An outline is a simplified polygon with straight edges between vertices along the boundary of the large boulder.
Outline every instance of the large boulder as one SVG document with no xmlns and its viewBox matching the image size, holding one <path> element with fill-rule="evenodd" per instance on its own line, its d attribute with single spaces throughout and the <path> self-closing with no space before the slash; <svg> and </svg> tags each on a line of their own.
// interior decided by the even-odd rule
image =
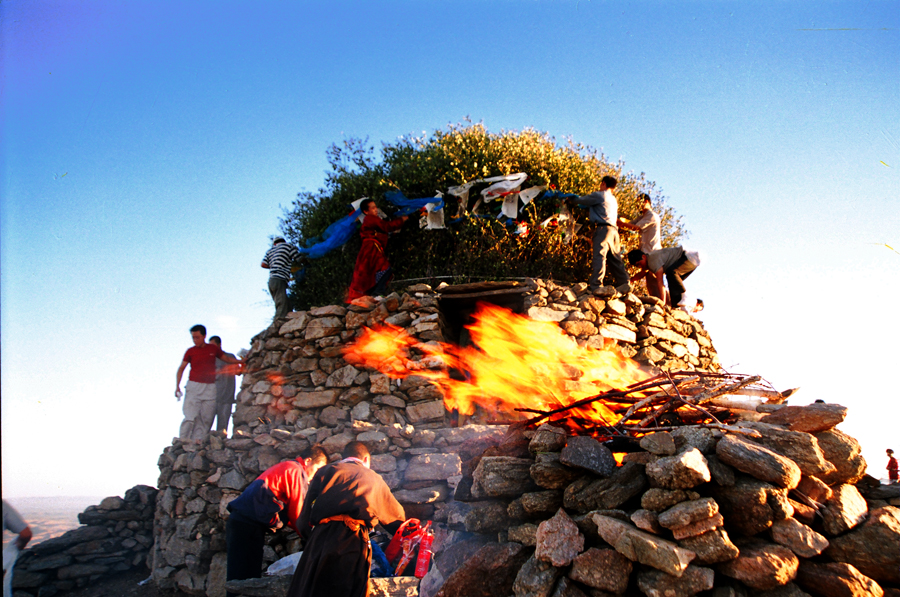
<svg viewBox="0 0 900 597">
<path fill-rule="evenodd" d="M 796 555 L 786 547 L 757 540 L 749 540 L 739 544 L 740 554 L 734 559 L 719 565 L 717 570 L 724 575 L 738 580 L 750 587 L 761 590 L 772 589 L 786 584 L 796 577 L 799 561 Z"/>
<path fill-rule="evenodd" d="M 834 560 L 851 564 L 862 573 L 878 581 L 900 584 L 900 508 L 887 506 L 871 511 L 865 523 L 848 533 L 833 539 L 825 554 Z"/>
<path fill-rule="evenodd" d="M 841 483 L 847 483 L 854 484 L 864 476 L 867 465 L 862 455 L 861 446 L 857 440 L 837 429 L 830 430 L 814 433 L 826 459 L 834 465 L 836 470 L 820 477 L 822 481 L 830 485 Z"/>
<path fill-rule="evenodd" d="M 516 497 L 525 492 L 533 491 L 538 488 L 531 477 L 530 469 L 534 462 L 530 459 L 505 456 L 486 456 L 481 459 L 473 474 L 472 495 L 477 498 L 490 497 Z"/>
<path fill-rule="evenodd" d="M 496 597 L 502 595 L 509 595 L 513 593 L 513 585 L 519 570 L 529 557 L 529 549 L 518 543 L 507 543 L 497 544 L 493 543 L 484 546 L 450 575 L 435 597 Z"/>
<path fill-rule="evenodd" d="M 566 508 L 581 513 L 599 509 L 611 509 L 616 508 L 647 488 L 647 479 L 644 473 L 644 466 L 637 463 L 630 462 L 616 469 L 614 474 L 608 478 L 595 480 L 589 477 L 579 479 L 567 487 L 564 493 L 564 504 Z"/>
<path fill-rule="evenodd" d="M 568 566 L 572 561 L 584 548 L 585 538 L 573 520 L 572 520 L 561 507 L 553 517 L 540 523 L 537 530 L 536 539 L 536 548 L 535 557 L 540 560 L 548 562 L 557 567 Z"/>
<path fill-rule="evenodd" d="M 883 589 L 872 579 L 862 574 L 850 564 L 840 562 L 818 563 L 805 560 L 800 564 L 797 576 L 797 584 L 810 593 L 824 597 L 882 597 L 884 593 Z"/>
<path fill-rule="evenodd" d="M 798 485 L 802 475 L 800 468 L 791 460 L 765 447 L 735 435 L 728 435 L 719 441 L 716 447 L 716 454 L 722 462 L 758 479 L 788 489 L 792 489 Z"/>
</svg>

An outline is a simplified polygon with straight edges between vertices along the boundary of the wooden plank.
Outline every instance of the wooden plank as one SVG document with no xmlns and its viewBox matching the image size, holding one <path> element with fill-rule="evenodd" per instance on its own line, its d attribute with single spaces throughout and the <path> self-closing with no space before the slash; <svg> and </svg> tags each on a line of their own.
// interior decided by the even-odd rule
<svg viewBox="0 0 900 597">
<path fill-rule="evenodd" d="M 509 295 L 524 294 L 529 290 L 528 287 L 521 287 L 517 288 L 509 288 L 461 294 L 456 294 L 442 295 L 440 300 L 453 300 L 460 299 L 481 298 L 490 296 Z"/>
<path fill-rule="evenodd" d="M 499 289 L 504 289 L 520 287 L 524 287 L 524 285 L 517 281 L 486 281 L 464 284 L 452 285 L 437 289 L 437 292 L 443 295 L 469 293 L 480 291 L 489 291 Z"/>
</svg>

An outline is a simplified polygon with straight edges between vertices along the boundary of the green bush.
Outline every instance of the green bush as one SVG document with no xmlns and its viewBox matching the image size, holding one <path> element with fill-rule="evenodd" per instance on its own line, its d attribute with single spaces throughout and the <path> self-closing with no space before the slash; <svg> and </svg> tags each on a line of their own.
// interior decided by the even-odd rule
<svg viewBox="0 0 900 597">
<path fill-rule="evenodd" d="M 523 172 L 529 175 L 522 188 L 546 184 L 552 189 L 582 195 L 596 190 L 603 175 L 611 174 L 620 181 L 616 190 L 620 217 L 631 218 L 639 214 L 639 193 L 648 193 L 661 220 L 663 246 L 677 245 L 685 233 L 680 218 L 644 174 L 625 173 L 622 161 L 613 164 L 594 149 L 569 140 L 561 146 L 549 135 L 532 130 L 489 133 L 482 125 L 466 122 L 435 131 L 428 137 L 407 137 L 382 146 L 380 162 L 366 141 L 355 139 L 330 147 L 327 153 L 331 167 L 324 188 L 315 193 L 303 192 L 285 212 L 280 227 L 288 241 L 304 247 L 338 219 L 350 213 L 349 203 L 363 197 L 372 197 L 387 214 L 395 210 L 384 199 L 385 192 L 398 189 L 410 199 L 435 196 L 436 192 L 477 179 Z M 562 233 L 554 227 L 541 227 L 541 222 L 559 211 L 560 200 L 538 198 L 520 211 L 519 220 L 529 227 L 526 235 L 515 234 L 515 226 L 507 226 L 496 219 L 503 202 L 494 200 L 481 209 L 486 218 L 466 217 L 451 223 L 460 208 L 455 196 L 445 195 L 445 230 L 423 230 L 411 221 L 389 239 L 388 254 L 397 280 L 421 279 L 464 282 L 532 276 L 568 282 L 586 281 L 590 273 L 591 243 L 586 209 L 572 208 L 577 222 L 585 225 L 570 244 L 564 243 Z M 342 248 L 305 264 L 304 278 L 290 287 L 297 308 L 343 302 L 360 245 L 358 235 Z M 467 208 L 471 210 L 487 182 L 471 188 Z M 623 233 L 622 238 L 625 251 L 638 246 L 638 235 Z"/>
</svg>

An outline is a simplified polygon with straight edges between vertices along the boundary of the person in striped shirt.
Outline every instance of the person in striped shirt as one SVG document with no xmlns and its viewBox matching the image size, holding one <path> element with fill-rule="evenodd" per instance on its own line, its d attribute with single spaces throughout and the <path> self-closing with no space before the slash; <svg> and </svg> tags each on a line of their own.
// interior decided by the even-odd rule
<svg viewBox="0 0 900 597">
<path fill-rule="evenodd" d="M 276 236 L 273 241 L 273 246 L 266 253 L 261 263 L 261 267 L 270 271 L 268 286 L 271 295 L 275 303 L 275 314 L 274 319 L 284 318 L 292 310 L 288 303 L 287 294 L 288 283 L 291 278 L 291 265 L 299 259 L 300 255 L 297 249 L 292 245 L 286 242 L 283 237 Z"/>
</svg>

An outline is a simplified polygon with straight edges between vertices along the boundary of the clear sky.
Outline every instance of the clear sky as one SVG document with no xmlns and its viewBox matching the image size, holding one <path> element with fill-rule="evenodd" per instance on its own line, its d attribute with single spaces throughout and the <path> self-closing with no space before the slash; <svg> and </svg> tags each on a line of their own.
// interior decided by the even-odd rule
<svg viewBox="0 0 900 597">
<path fill-rule="evenodd" d="M 819 399 L 847 405 L 852 413 L 842 428 L 861 440 L 873 476 L 884 476 L 884 449 L 896 443 L 900 270 L 900 7 L 896 0 L 865 2 L 550 0 L 268 2 L 136 0 L 4 0 L 0 6 L 0 258 L 2 262 L 2 488 L 4 496 L 119 495 L 137 483 L 156 485 L 158 455 L 177 433 L 182 407 L 173 397 L 175 372 L 190 341 L 189 326 L 202 322 L 234 353 L 269 323 L 273 310 L 260 260 L 296 192 L 322 187 L 329 144 L 365 136 L 375 145 L 470 118 L 495 132 L 530 127 L 592 146 L 656 182 L 691 231 L 687 244 L 704 252 L 706 260 L 687 282 L 688 292 L 706 300 L 703 318 L 725 366 L 734 372 L 761 374 L 781 389 L 800 386 L 795 405 Z"/>
</svg>

